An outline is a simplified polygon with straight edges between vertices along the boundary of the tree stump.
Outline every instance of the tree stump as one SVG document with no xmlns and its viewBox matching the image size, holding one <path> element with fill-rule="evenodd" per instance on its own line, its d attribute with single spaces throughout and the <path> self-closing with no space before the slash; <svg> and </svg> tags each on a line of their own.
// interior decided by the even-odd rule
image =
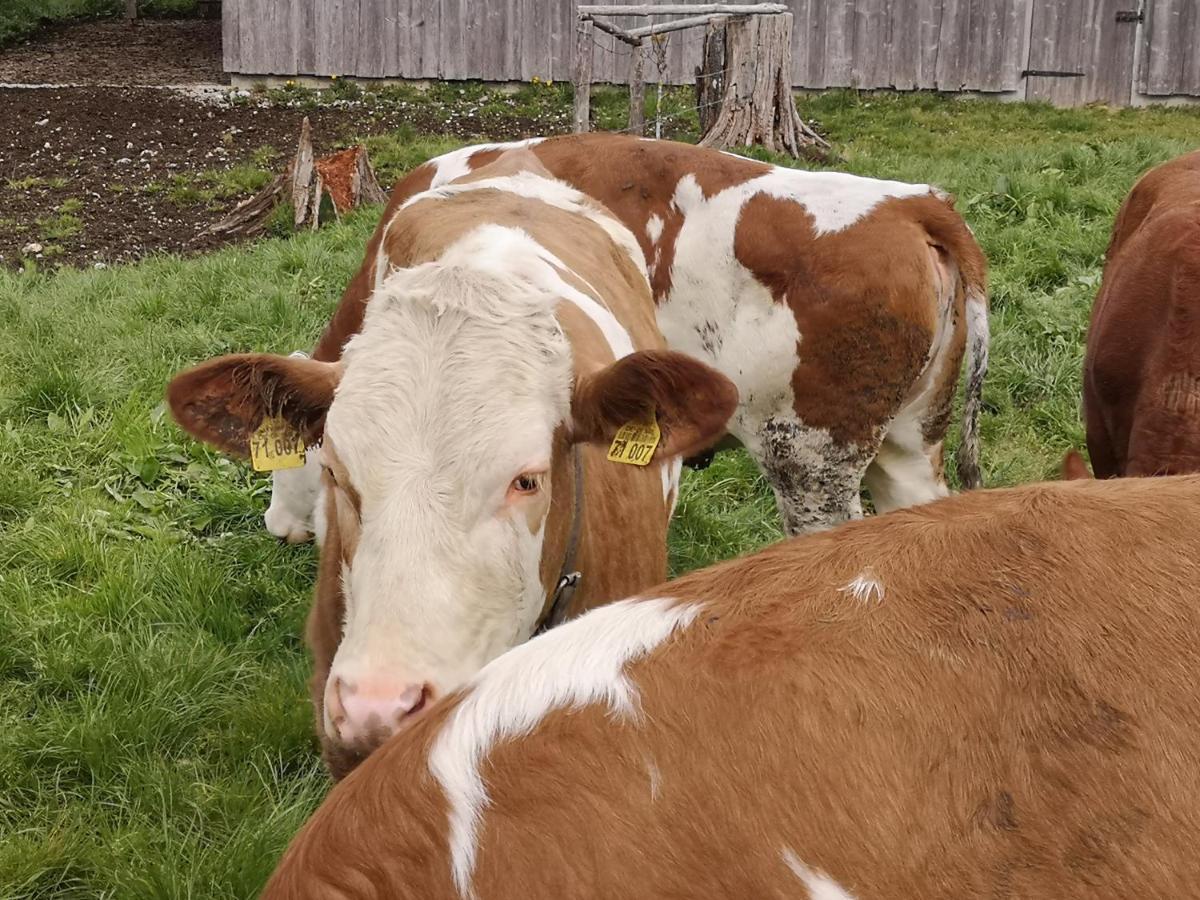
<svg viewBox="0 0 1200 900">
<path fill-rule="evenodd" d="M 255 195 L 237 206 L 229 215 L 207 228 L 197 236 L 248 237 L 264 231 L 275 209 L 286 197 L 292 204 L 294 228 L 299 229 L 307 223 L 313 231 L 319 226 L 322 201 L 328 195 L 335 217 L 340 220 L 341 214 L 366 203 L 385 203 L 388 197 L 377 180 L 365 148 L 361 145 L 316 159 L 314 155 L 309 118 L 305 117 L 302 123 L 296 154 L 285 170 Z"/>
<path fill-rule="evenodd" d="M 704 40 L 702 77 L 698 76 L 698 104 L 702 117 L 706 110 L 716 110 L 700 142 L 702 146 L 725 148 L 758 144 L 773 152 L 785 152 L 795 157 L 821 155 L 830 145 L 802 120 L 796 108 L 791 88 L 791 55 L 792 13 L 772 15 L 735 16 L 709 24 Z M 720 103 L 713 96 L 715 90 L 720 90 Z"/>
</svg>

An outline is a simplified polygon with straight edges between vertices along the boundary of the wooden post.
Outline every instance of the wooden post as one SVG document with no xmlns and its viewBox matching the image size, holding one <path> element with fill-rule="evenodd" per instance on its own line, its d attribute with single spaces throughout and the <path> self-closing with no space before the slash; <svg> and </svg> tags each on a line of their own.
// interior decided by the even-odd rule
<svg viewBox="0 0 1200 900">
<path fill-rule="evenodd" d="M 127 21 L 131 23 L 137 19 L 137 10 L 138 0 L 125 0 L 125 17 Z"/>
<path fill-rule="evenodd" d="M 696 93 L 697 111 L 701 135 L 706 134 L 715 122 L 724 91 L 725 75 L 725 52 L 724 29 L 729 17 L 720 17 L 708 22 L 703 43 L 701 66 L 697 68 L 696 81 Z"/>
<path fill-rule="evenodd" d="M 574 101 L 574 131 L 578 133 L 590 131 L 590 94 L 592 71 L 593 45 L 593 22 L 589 20 L 578 20 L 576 28 L 576 40 L 573 73 Z"/>
<path fill-rule="evenodd" d="M 644 93 L 645 89 L 643 44 L 639 41 L 636 45 L 631 46 L 631 54 L 629 84 L 629 98 L 630 108 L 628 126 L 628 132 L 642 136 L 644 132 Z"/>
</svg>

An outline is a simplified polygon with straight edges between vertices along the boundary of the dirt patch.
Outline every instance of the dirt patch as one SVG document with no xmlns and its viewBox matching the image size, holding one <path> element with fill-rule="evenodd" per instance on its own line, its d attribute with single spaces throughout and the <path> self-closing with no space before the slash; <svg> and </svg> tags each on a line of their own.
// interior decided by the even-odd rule
<svg viewBox="0 0 1200 900">
<path fill-rule="evenodd" d="M 560 124 L 520 116 L 446 115 L 445 110 L 415 102 L 379 103 L 372 99 L 321 106 L 276 104 L 263 99 L 235 98 L 239 102 L 214 104 L 174 91 L 138 87 L 120 88 L 74 87 L 49 89 L 0 88 L 0 265 L 12 267 L 41 252 L 40 265 L 84 265 L 139 258 L 153 251 L 194 252 L 213 248 L 216 239 L 194 242 L 196 234 L 253 193 L 255 185 L 223 182 L 221 173 L 279 170 L 293 151 L 303 116 L 310 116 L 317 155 L 342 148 L 357 138 L 403 130 L 508 140 L 561 129 Z M 398 172 L 379 171 L 385 189 Z M 31 243 L 42 247 L 22 253 Z M 222 188 L 214 198 L 212 185 Z"/>
<path fill-rule="evenodd" d="M 157 85 L 203 82 L 226 84 L 230 78 L 222 71 L 221 24 L 220 20 L 186 20 L 164 21 L 140 20 L 131 26 L 121 20 L 50 26 L 28 41 L 0 53 L 0 82 L 26 84 L 82 84 Z"/>
</svg>

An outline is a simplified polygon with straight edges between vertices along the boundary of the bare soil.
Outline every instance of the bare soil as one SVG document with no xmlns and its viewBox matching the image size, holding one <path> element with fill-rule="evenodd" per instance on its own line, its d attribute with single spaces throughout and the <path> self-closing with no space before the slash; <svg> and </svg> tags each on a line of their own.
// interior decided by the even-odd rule
<svg viewBox="0 0 1200 900">
<path fill-rule="evenodd" d="M 132 25 L 119 20 L 56 25 L 46 28 L 27 41 L 0 53 L 0 82 L 23 84 L 79 84 L 162 85 L 198 83 L 229 83 L 229 78 L 221 69 L 221 22 L 217 20 L 139 20 Z"/>
<path fill-rule="evenodd" d="M 71 81 L 70 87 L 0 87 L 0 267 L 18 267 L 33 258 L 39 266 L 110 264 L 156 252 L 198 252 L 216 247 L 216 239 L 195 240 L 197 234 L 253 192 L 200 201 L 185 196 L 188 176 L 218 172 L 254 160 L 261 168 L 269 147 L 277 151 L 265 168 L 281 170 L 294 149 L 303 116 L 310 116 L 317 155 L 339 149 L 355 140 L 404 128 L 412 132 L 502 139 L 527 136 L 547 130 L 547 123 L 518 116 L 447 115 L 416 103 L 377 104 L 370 100 L 304 106 L 298 103 L 273 104 L 263 96 L 230 96 L 230 88 L 214 88 L 218 101 L 152 85 L 192 79 L 221 80 L 219 23 L 204 21 L 144 22 L 132 28 L 122 23 L 88 23 L 58 28 L 0 54 L 0 79 L 24 82 Z M 381 182 L 388 189 L 387 172 L 380 172 Z"/>
</svg>

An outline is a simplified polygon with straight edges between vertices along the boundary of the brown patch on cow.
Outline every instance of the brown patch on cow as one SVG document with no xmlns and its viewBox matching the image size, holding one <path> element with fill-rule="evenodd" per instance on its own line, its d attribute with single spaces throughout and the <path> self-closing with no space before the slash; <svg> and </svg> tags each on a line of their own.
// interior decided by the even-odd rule
<svg viewBox="0 0 1200 900">
<path fill-rule="evenodd" d="M 703 604 L 697 621 L 624 670 L 638 695 L 638 717 L 616 717 L 604 703 L 553 711 L 527 733 L 498 740 L 479 762 L 489 801 L 479 820 L 471 888 L 480 897 L 624 896 L 634 870 L 640 896 L 716 898 L 792 896 L 797 879 L 779 859 L 782 846 L 856 897 L 1008 897 L 1032 900 L 1191 896 L 1200 873 L 1194 849 L 1200 841 L 1200 750 L 1194 723 L 1200 688 L 1187 674 L 1200 667 L 1200 612 L 1181 586 L 1200 580 L 1200 477 L 1039 485 L 967 494 L 772 546 L 758 554 L 684 576 L 656 592 Z M 427 780 L 427 752 L 452 710 L 443 706 L 409 735 L 393 740 L 336 789 L 294 842 L 273 878 L 266 898 L 322 896 L 316 885 L 345 884 L 345 896 L 451 898 L 448 809 L 440 786 Z M 861 570 L 866 559 L 889 588 L 883 604 L 846 605 L 833 576 Z M 1013 571 L 1037 616 L 1016 626 L 999 612 L 1011 604 Z M 662 779 L 657 793 L 646 782 L 651 763 Z M 961 665 L 939 664 L 933 646 Z"/>
<path fill-rule="evenodd" d="M 648 420 L 652 413 L 660 427 L 661 439 L 653 457 L 658 463 L 675 456 L 687 456 L 706 448 L 722 433 L 737 404 L 739 394 L 732 382 L 714 369 L 689 357 L 668 351 L 641 351 L 625 357 L 600 372 L 578 381 L 571 407 L 574 439 L 608 446 L 621 425 Z"/>
<path fill-rule="evenodd" d="M 1097 477 L 1168 474 L 1200 471 L 1200 152 L 1194 152 L 1159 166 L 1142 177 L 1124 201 L 1115 221 L 1100 290 L 1092 311 L 1084 367 L 1084 405 L 1089 455 Z"/>
<path fill-rule="evenodd" d="M 250 436 L 268 416 L 280 416 L 300 432 L 308 445 L 319 442 L 327 410 L 340 374 L 336 365 L 267 354 L 235 354 L 211 360 L 176 375 L 167 386 L 167 402 L 177 422 L 193 436 L 233 455 L 248 456 Z"/>
</svg>

